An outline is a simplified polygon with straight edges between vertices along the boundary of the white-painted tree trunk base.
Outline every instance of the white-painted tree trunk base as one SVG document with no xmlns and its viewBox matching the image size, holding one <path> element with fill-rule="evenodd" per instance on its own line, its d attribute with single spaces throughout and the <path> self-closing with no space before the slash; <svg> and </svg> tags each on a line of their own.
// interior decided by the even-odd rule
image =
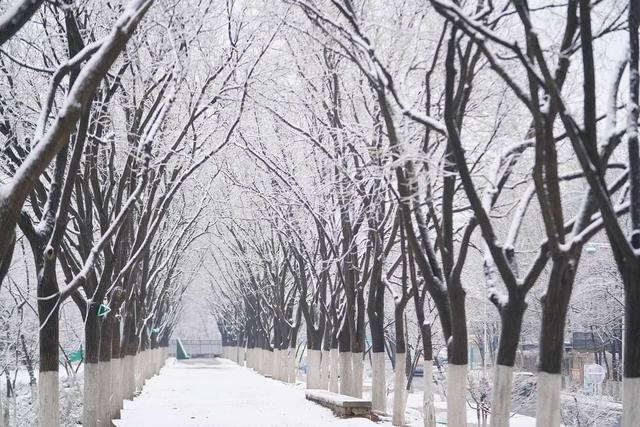
<svg viewBox="0 0 640 427">
<path fill-rule="evenodd" d="M 637 426 L 640 421 L 640 378 L 623 377 L 623 408 L 622 427 L 632 427 Z"/>
<path fill-rule="evenodd" d="M 3 396 L 2 381 L 0 381 L 0 427 L 5 427 L 5 419 L 4 421 L 5 416 L 3 400 Z"/>
<path fill-rule="evenodd" d="M 142 385 L 143 380 L 141 370 L 141 366 L 142 352 L 138 352 L 133 358 L 133 368 L 134 386 L 133 395 L 140 391 L 141 391 Z"/>
<path fill-rule="evenodd" d="M 512 395 L 513 366 L 498 365 L 494 366 L 493 379 L 492 406 L 491 409 L 491 427 L 508 427 L 509 425 Z"/>
<path fill-rule="evenodd" d="M 288 349 L 279 349 L 277 358 L 278 372 L 278 380 L 284 382 L 288 382 L 288 368 L 287 361 Z"/>
<path fill-rule="evenodd" d="M 84 396 L 83 403 L 83 427 L 94 427 L 97 425 L 99 397 L 98 385 L 99 383 L 99 363 L 86 363 L 84 366 L 84 379 L 83 392 Z"/>
<path fill-rule="evenodd" d="M 288 358 L 289 353 L 288 349 L 280 350 L 279 354 L 280 376 L 280 380 L 284 382 L 289 382 L 290 374 L 290 366 Z"/>
<path fill-rule="evenodd" d="M 150 379 L 153 375 L 153 364 L 152 349 L 147 349 L 145 352 L 145 357 L 143 361 L 144 372 L 144 376 L 145 380 L 146 380 Z"/>
<path fill-rule="evenodd" d="M 58 371 L 39 371 L 39 390 L 38 394 L 39 398 L 38 413 L 38 423 L 39 427 L 54 427 L 60 425 L 59 394 L 59 375 Z"/>
<path fill-rule="evenodd" d="M 290 350 L 288 348 L 281 351 L 282 376 L 282 382 L 289 382 L 291 377 L 291 373 L 292 365 L 289 356 Z"/>
<path fill-rule="evenodd" d="M 372 372 L 372 409 L 382 413 L 386 413 L 386 390 L 385 367 L 385 352 L 371 352 Z"/>
<path fill-rule="evenodd" d="M 405 353 L 396 353 L 396 360 L 394 372 L 394 390 L 393 401 L 392 424 L 396 426 L 405 426 L 405 413 L 407 397 L 407 381 L 405 363 Z"/>
<path fill-rule="evenodd" d="M 537 390 L 536 397 L 537 401 L 536 412 L 536 427 L 556 427 L 560 426 L 560 413 L 561 375 L 544 372 L 538 372 L 537 377 Z"/>
<path fill-rule="evenodd" d="M 114 419 L 120 418 L 120 412 L 122 408 L 122 372 L 123 366 L 122 359 L 116 358 L 111 360 L 111 374 L 112 392 L 113 394 L 111 402 L 111 414 Z"/>
<path fill-rule="evenodd" d="M 447 427 L 467 427 L 466 410 L 467 371 L 467 365 L 447 364 Z"/>
<path fill-rule="evenodd" d="M 352 359 L 351 352 L 339 352 L 340 368 L 340 376 L 339 380 L 340 386 L 340 394 L 347 395 L 351 395 L 353 375 L 352 368 Z"/>
<path fill-rule="evenodd" d="M 271 377 L 275 380 L 282 381 L 282 355 L 283 351 L 279 349 L 274 349 L 271 355 Z"/>
<path fill-rule="evenodd" d="M 153 353 L 152 355 L 153 350 L 151 349 L 147 349 L 146 352 L 146 356 L 144 361 L 144 365 L 145 379 L 146 380 L 150 379 L 153 375 Z"/>
<path fill-rule="evenodd" d="M 151 351 L 151 377 L 152 377 L 158 374 L 160 357 L 159 356 L 159 349 L 154 347 Z"/>
<path fill-rule="evenodd" d="M 352 396 L 358 398 L 362 398 L 363 394 L 363 353 L 360 352 L 356 353 L 352 353 L 352 367 L 353 375 L 352 392 Z"/>
<path fill-rule="evenodd" d="M 330 370 L 330 351 L 321 351 L 321 366 L 320 371 L 321 369 L 320 388 L 328 391 L 329 386 Z"/>
<path fill-rule="evenodd" d="M 340 392 L 339 391 L 339 350 L 334 348 L 335 349 L 330 349 L 329 355 L 330 357 L 330 368 L 329 387 L 329 391 L 336 393 Z"/>
<path fill-rule="evenodd" d="M 148 349 L 141 352 L 140 356 L 140 373 L 141 375 L 140 390 L 143 388 L 146 380 L 149 376 L 149 356 L 150 350 Z"/>
<path fill-rule="evenodd" d="M 423 423 L 424 427 L 436 427 L 436 415 L 434 401 L 433 367 L 433 360 L 424 360 L 424 369 L 423 378 L 424 384 L 422 416 L 423 414 Z"/>
<path fill-rule="evenodd" d="M 260 349 L 259 352 L 259 363 L 258 361 L 259 367 L 259 372 L 262 376 L 266 375 L 267 370 L 266 369 L 267 351 L 263 349 Z"/>
<path fill-rule="evenodd" d="M 144 385 L 146 378 L 146 368 L 148 356 L 148 350 L 143 350 L 137 355 L 137 359 L 136 370 L 137 376 L 136 391 L 139 392 L 141 391 Z"/>
<path fill-rule="evenodd" d="M 238 362 L 241 367 L 244 367 L 245 365 L 246 352 L 245 347 L 240 347 L 239 352 L 239 360 Z"/>
<path fill-rule="evenodd" d="M 307 350 L 307 389 L 316 389 L 320 388 L 320 376 L 321 354 L 321 350 Z"/>
<path fill-rule="evenodd" d="M 272 363 L 273 353 L 272 351 L 264 350 L 264 376 L 272 376 Z"/>
<path fill-rule="evenodd" d="M 281 367 L 280 350 L 275 348 L 272 354 L 273 355 L 272 360 L 272 378 L 277 380 L 281 380 L 281 371 L 280 373 Z"/>
<path fill-rule="evenodd" d="M 126 355 L 123 360 L 124 365 L 122 374 L 123 376 L 122 382 L 123 398 L 127 400 L 132 400 L 135 392 L 134 375 L 134 371 L 135 357 L 132 355 Z"/>
<path fill-rule="evenodd" d="M 287 356 L 288 375 L 287 382 L 294 384 L 296 383 L 297 375 L 298 370 L 296 358 L 296 347 L 290 347 Z"/>
<path fill-rule="evenodd" d="M 98 363 L 98 371 L 99 375 L 98 390 L 99 401 L 97 413 L 97 425 L 100 427 L 106 427 L 110 426 L 111 416 L 110 408 L 111 408 L 111 361 L 102 361 Z"/>
<path fill-rule="evenodd" d="M 148 350 L 143 350 L 145 351 L 140 352 L 138 356 L 138 370 L 137 368 L 138 376 L 138 382 L 136 390 L 138 392 L 142 391 L 146 378 L 145 374 Z"/>
<path fill-rule="evenodd" d="M 261 348 L 257 350 L 257 372 L 262 375 L 264 375 L 263 360 L 264 362 L 265 357 L 264 353 L 266 352 Z"/>
<path fill-rule="evenodd" d="M 276 363 L 278 367 L 278 380 L 283 382 L 287 382 L 288 378 L 288 371 L 287 358 L 288 350 L 284 349 L 279 349 L 277 356 L 277 361 Z"/>
</svg>

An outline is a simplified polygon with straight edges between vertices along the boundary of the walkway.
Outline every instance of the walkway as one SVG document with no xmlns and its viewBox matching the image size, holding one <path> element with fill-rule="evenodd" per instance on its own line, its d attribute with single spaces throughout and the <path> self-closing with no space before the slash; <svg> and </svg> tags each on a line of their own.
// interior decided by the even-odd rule
<svg viewBox="0 0 640 427">
<path fill-rule="evenodd" d="M 184 362 L 176 362 L 170 359 L 159 375 L 148 381 L 140 395 L 132 402 L 126 400 L 122 418 L 113 422 L 119 427 L 250 427 L 323 426 L 372 427 L 377 425 L 366 419 L 359 418 L 341 419 L 334 417 L 331 411 L 306 400 L 303 388 L 262 377 L 250 370 L 223 359 L 195 359 Z"/>
</svg>

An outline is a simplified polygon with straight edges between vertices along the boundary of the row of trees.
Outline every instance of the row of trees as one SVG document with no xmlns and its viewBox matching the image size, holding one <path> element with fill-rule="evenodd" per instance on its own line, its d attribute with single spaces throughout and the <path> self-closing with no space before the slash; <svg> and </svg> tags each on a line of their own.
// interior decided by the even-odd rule
<svg viewBox="0 0 640 427">
<path fill-rule="evenodd" d="M 226 171 L 225 184 L 235 200 L 216 232 L 224 243 L 211 252 L 215 265 L 211 303 L 226 346 L 246 348 L 248 365 L 283 379 L 292 379 L 290 362 L 304 318 L 308 366 L 307 385 L 361 397 L 364 351 L 371 355 L 373 409 L 385 411 L 384 336 L 392 336 L 395 358 L 393 422 L 403 425 L 407 378 L 403 359 L 407 351 L 405 314 L 410 303 L 420 331 L 425 366 L 424 425 L 434 426 L 432 370 L 433 342 L 446 344 L 448 425 L 465 427 L 469 340 L 467 291 L 486 290 L 500 326 L 490 402 L 492 425 L 508 426 L 511 412 L 513 370 L 528 305 L 540 304 L 536 419 L 540 426 L 561 425 L 561 371 L 567 317 L 585 246 L 593 239 L 607 239 L 612 252 L 599 262 L 615 263 L 624 292 L 623 425 L 631 426 L 638 415 L 639 349 L 640 160 L 637 137 L 638 107 L 638 5 L 632 2 L 573 0 L 563 3 L 430 1 L 427 7 L 398 2 L 290 0 L 281 55 L 290 59 L 274 79 L 281 91 L 265 85 L 252 100 L 259 113 L 239 131 L 236 147 L 250 167 Z M 620 61 L 609 61 L 603 52 L 619 45 Z M 533 288 L 542 292 L 539 303 L 531 294 Z"/>
<path fill-rule="evenodd" d="M 69 355 L 61 353 L 59 315 L 65 300 L 72 300 L 80 313 L 84 330 L 84 390 L 82 425 L 108 425 L 118 416 L 124 399 L 130 399 L 166 359 L 168 342 L 179 318 L 183 296 L 201 261 L 193 246 L 207 231 L 211 221 L 204 213 L 213 200 L 206 187 L 218 174 L 205 167 L 231 140 L 243 114 L 250 80 L 269 42 L 267 28 L 246 19 L 251 11 L 244 5 L 206 1 L 181 2 L 133 0 L 125 5 L 97 2 L 61 2 L 19 1 L 4 10 L 0 23 L 0 101 L 2 144 L 0 203 L 0 285 L 8 281 L 12 286 L 0 300 L 9 315 L 2 327 L 8 336 L 0 342 L 0 370 L 8 374 L 12 364 L 30 359 L 21 330 L 10 328 L 10 318 L 32 307 L 38 323 L 37 387 L 33 387 L 40 427 L 60 426 L 59 365 Z M 28 295 L 29 279 L 37 283 L 37 295 Z M 23 354 L 11 362 L 11 354 Z"/>
</svg>

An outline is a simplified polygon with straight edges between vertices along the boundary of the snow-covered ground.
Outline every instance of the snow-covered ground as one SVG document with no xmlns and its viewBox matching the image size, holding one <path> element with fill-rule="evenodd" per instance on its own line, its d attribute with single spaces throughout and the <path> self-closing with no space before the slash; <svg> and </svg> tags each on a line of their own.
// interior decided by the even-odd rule
<svg viewBox="0 0 640 427">
<path fill-rule="evenodd" d="M 121 420 L 113 421 L 117 427 L 174 426 L 197 427 L 245 427 L 308 426 L 391 427 L 391 417 L 381 416 L 378 423 L 362 418 L 339 419 L 328 409 L 306 400 L 304 394 L 304 376 L 294 385 L 266 378 L 247 368 L 243 368 L 226 359 L 196 359 L 179 362 L 169 358 L 160 375 L 148 380 L 141 394 L 132 401 L 126 401 Z M 407 426 L 422 426 L 421 406 L 422 392 L 409 393 L 407 405 Z M 511 426 L 524 427 L 535 426 L 535 419 L 515 414 L 511 421 Z M 446 403 L 436 395 L 437 420 L 442 424 L 446 424 Z M 467 417 L 469 426 L 477 425 L 475 411 L 469 409 Z M 364 398 L 370 396 L 370 384 L 365 382 Z M 388 393 L 387 408 L 392 408 L 392 393 Z"/>
<path fill-rule="evenodd" d="M 164 426 L 197 427 L 242 427 L 329 426 L 370 427 L 384 425 L 361 418 L 342 419 L 335 417 L 330 410 L 306 400 L 302 384 L 292 385 L 269 379 L 224 359 L 197 359 L 181 362 L 170 359 L 162 370 L 160 375 L 148 380 L 141 394 L 132 402 L 126 401 L 121 420 L 113 421 L 118 427 L 159 427 Z"/>
</svg>

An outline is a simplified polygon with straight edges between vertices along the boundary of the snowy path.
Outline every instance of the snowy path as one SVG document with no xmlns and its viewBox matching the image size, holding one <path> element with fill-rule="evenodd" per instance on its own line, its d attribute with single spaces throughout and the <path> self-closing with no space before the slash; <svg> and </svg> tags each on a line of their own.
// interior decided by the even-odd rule
<svg viewBox="0 0 640 427">
<path fill-rule="evenodd" d="M 306 400 L 303 389 L 262 377 L 250 370 L 221 359 L 197 359 L 184 362 L 169 361 L 160 374 L 147 382 L 141 394 L 132 402 L 126 401 L 121 420 L 113 421 L 119 427 L 159 427 L 163 426 L 182 427 L 245 427 L 324 426 L 373 427 L 375 423 L 361 418 L 341 419 L 334 417 L 331 411 Z"/>
</svg>

